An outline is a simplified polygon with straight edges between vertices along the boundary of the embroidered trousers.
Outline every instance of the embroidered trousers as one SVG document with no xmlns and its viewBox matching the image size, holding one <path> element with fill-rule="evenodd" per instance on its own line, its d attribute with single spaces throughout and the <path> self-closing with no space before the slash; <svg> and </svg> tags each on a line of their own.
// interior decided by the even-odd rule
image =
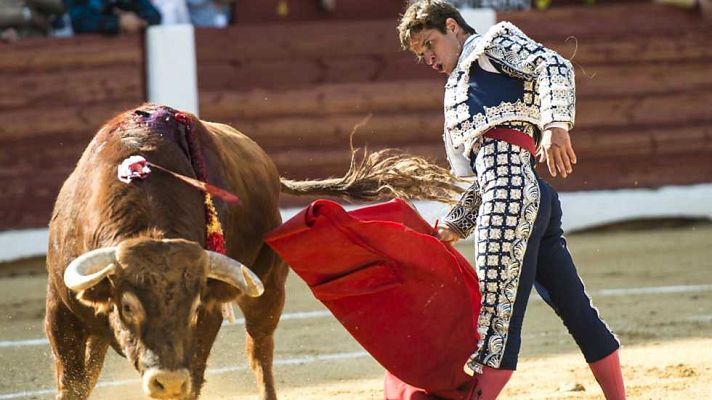
<svg viewBox="0 0 712 400">
<path fill-rule="evenodd" d="M 453 209 L 446 220 L 447 224 L 465 236 L 474 231 L 475 239 L 475 261 L 482 298 L 482 306 L 478 321 L 480 339 L 475 352 L 465 366 L 469 373 L 480 373 L 483 366 L 515 370 L 520 347 L 522 322 L 532 287 L 536 287 L 542 297 L 560 317 L 582 351 L 587 362 L 596 362 L 619 348 L 618 341 L 599 316 L 584 288 L 567 248 L 561 227 L 562 212 L 557 193 L 550 185 L 538 178 L 533 168 L 532 156 L 529 152 L 509 143 L 485 137 L 473 150 L 472 166 L 478 180 L 464 195 L 459 206 Z"/>
</svg>

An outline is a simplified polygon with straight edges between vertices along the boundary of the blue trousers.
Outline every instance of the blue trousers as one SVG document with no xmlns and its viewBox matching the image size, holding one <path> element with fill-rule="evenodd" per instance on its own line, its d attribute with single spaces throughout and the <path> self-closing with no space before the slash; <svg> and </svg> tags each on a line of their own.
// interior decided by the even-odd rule
<svg viewBox="0 0 712 400">
<path fill-rule="evenodd" d="M 472 219 L 475 237 L 475 260 L 482 296 L 482 307 L 478 320 L 479 344 L 465 367 L 475 372 L 481 371 L 482 366 L 515 370 L 521 343 L 522 323 L 532 287 L 536 289 L 562 320 L 589 363 L 600 360 L 619 348 L 619 343 L 593 306 L 568 250 L 561 226 L 562 212 L 558 195 L 550 185 L 538 177 L 533 168 L 533 156 L 518 146 L 486 137 L 472 158 L 472 166 L 478 178 L 469 201 L 470 207 L 478 207 L 476 219 Z"/>
</svg>

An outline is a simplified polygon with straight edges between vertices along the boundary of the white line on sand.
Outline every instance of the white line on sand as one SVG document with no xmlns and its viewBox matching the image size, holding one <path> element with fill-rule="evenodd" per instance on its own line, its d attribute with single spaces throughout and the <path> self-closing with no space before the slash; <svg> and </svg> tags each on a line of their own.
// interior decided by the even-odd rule
<svg viewBox="0 0 712 400">
<path fill-rule="evenodd" d="M 278 359 L 274 361 L 274 366 L 298 365 L 315 363 L 320 362 L 337 361 L 369 357 L 368 353 L 362 351 L 357 352 L 339 353 L 283 359 Z M 55 389 L 42 389 L 40 390 L 15 392 L 15 393 L 0 394 L 0 400 L 4 400 L 28 398 L 37 396 L 50 395 L 55 393 Z M 218 375 L 233 372 L 248 370 L 246 363 L 241 365 L 229 366 L 206 370 L 207 375 Z M 97 388 L 121 386 L 129 384 L 139 384 L 139 380 L 137 379 L 131 379 L 99 382 L 96 386 Z"/>
<path fill-rule="evenodd" d="M 686 293 L 712 291 L 712 284 L 706 285 L 684 285 L 630 288 L 602 289 L 590 294 L 594 299 L 598 297 L 615 297 L 633 295 L 666 294 Z M 331 317 L 331 313 L 326 310 L 318 310 L 316 311 L 286 313 L 281 316 L 281 321 Z M 40 339 L 17 340 L 0 341 L 0 349 L 5 348 L 9 348 L 46 345 L 48 343 L 47 339 L 42 338 Z M 244 325 L 245 321 L 244 318 L 238 318 L 234 324 L 225 322 L 224 326 Z M 533 295 L 533 299 L 538 300 L 542 300 L 538 295 Z"/>
</svg>

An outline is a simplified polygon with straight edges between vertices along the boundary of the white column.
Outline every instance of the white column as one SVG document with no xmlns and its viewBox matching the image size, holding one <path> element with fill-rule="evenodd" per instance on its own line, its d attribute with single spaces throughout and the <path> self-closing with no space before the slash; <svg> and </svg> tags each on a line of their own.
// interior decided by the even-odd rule
<svg viewBox="0 0 712 400">
<path fill-rule="evenodd" d="M 466 22 L 479 34 L 483 34 L 497 22 L 496 11 L 490 8 L 481 8 L 462 7 L 459 10 Z"/>
<path fill-rule="evenodd" d="M 180 25 L 159 25 L 149 27 L 146 34 L 146 49 L 147 87 L 148 101 L 166 105 L 182 111 L 186 111 L 198 115 L 199 111 L 194 27 L 188 23 Z"/>
</svg>

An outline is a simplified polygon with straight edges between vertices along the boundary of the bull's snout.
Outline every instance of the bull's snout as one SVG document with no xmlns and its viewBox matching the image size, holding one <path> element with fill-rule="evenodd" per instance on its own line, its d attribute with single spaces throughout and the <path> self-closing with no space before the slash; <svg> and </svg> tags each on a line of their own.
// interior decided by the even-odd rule
<svg viewBox="0 0 712 400">
<path fill-rule="evenodd" d="M 143 380 L 143 388 L 145 393 L 152 398 L 161 399 L 185 399 L 191 391 L 191 383 L 190 374 L 187 369 L 173 370 L 173 371 L 151 368 L 144 373 Z"/>
</svg>

